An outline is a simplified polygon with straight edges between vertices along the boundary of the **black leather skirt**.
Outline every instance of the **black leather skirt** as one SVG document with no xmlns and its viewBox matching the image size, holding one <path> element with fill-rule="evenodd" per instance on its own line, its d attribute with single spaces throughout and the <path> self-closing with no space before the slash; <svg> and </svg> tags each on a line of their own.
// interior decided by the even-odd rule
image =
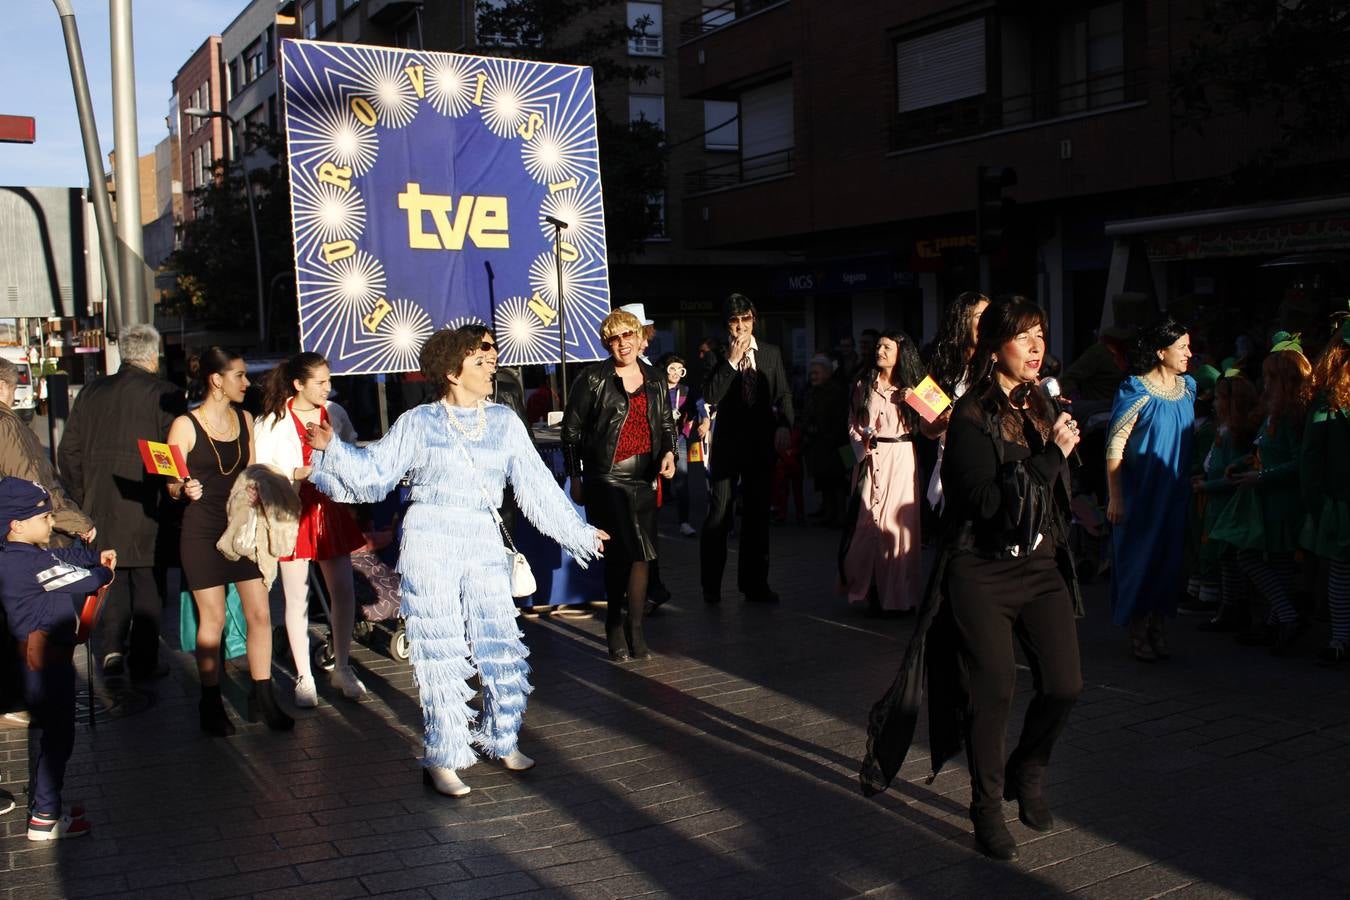
<svg viewBox="0 0 1350 900">
<path fill-rule="evenodd" d="M 610 471 L 602 476 L 584 478 L 586 515 L 589 523 L 607 532 L 611 538 L 606 547 L 606 555 L 618 554 L 630 561 L 648 561 L 656 559 L 656 495 L 650 457 L 644 454 L 630 458 L 612 466 Z"/>
</svg>

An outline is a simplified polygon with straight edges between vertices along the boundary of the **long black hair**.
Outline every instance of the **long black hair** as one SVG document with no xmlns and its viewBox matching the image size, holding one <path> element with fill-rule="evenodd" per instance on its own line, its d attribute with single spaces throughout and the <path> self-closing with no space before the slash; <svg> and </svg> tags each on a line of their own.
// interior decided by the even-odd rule
<svg viewBox="0 0 1350 900">
<path fill-rule="evenodd" d="M 912 339 L 904 332 L 898 329 L 888 329 L 881 332 L 877 339 L 878 348 L 881 341 L 889 339 L 897 345 L 897 357 L 891 375 L 891 383 L 899 387 L 914 388 L 923 380 L 927 373 L 917 348 Z M 874 357 L 865 363 L 853 385 L 854 405 L 853 415 L 856 421 L 866 421 L 868 401 L 872 388 L 878 383 L 881 371 Z M 901 407 L 907 429 L 912 431 L 918 425 L 918 414 L 906 404 Z"/>
<path fill-rule="evenodd" d="M 269 371 L 264 379 L 263 388 L 262 414 L 264 418 L 273 418 L 279 421 L 286 416 L 286 404 L 296 393 L 294 382 L 298 381 L 303 383 L 309 379 L 317 368 L 328 365 L 327 361 L 321 354 L 310 352 L 302 352 L 292 356 Z"/>
<path fill-rule="evenodd" d="M 977 291 L 968 291 L 960 294 L 945 307 L 938 331 L 932 347 L 929 369 L 934 379 L 947 394 L 953 394 L 956 387 L 966 375 L 969 354 L 974 349 L 971 336 L 972 314 L 978 304 L 990 300 L 985 294 Z"/>
<path fill-rule="evenodd" d="M 1159 363 L 1158 352 L 1167 348 L 1189 332 L 1186 326 L 1168 316 L 1141 328 L 1132 348 L 1131 362 L 1132 374 L 1141 375 L 1157 367 Z"/>
<path fill-rule="evenodd" d="M 203 401 L 210 391 L 209 379 L 211 375 L 223 375 L 233 362 L 242 358 L 240 354 L 217 346 L 212 346 L 188 359 L 189 385 L 189 398 L 194 404 Z"/>
</svg>

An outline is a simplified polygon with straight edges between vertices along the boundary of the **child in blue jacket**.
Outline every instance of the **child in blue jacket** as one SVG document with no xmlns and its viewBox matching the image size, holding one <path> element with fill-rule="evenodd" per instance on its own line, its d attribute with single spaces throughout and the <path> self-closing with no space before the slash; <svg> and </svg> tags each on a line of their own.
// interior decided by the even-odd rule
<svg viewBox="0 0 1350 900">
<path fill-rule="evenodd" d="M 85 545 L 49 550 L 53 522 L 51 497 L 41 485 L 15 477 L 0 478 L 0 519 L 8 533 L 0 549 L 0 594 L 22 665 L 25 698 L 31 717 L 29 732 L 29 818 L 26 837 L 32 842 L 84 836 L 91 830 L 81 811 L 62 815 L 61 793 L 66 766 L 73 749 L 75 717 L 75 673 L 73 658 L 78 607 L 86 595 L 111 582 L 116 562 L 115 550 L 97 552 Z"/>
</svg>

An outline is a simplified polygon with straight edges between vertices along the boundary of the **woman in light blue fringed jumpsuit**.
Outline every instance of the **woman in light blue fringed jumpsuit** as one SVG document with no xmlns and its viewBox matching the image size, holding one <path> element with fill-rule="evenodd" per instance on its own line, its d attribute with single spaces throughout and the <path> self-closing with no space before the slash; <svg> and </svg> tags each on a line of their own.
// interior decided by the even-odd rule
<svg viewBox="0 0 1350 900">
<path fill-rule="evenodd" d="M 479 328 L 469 327 L 435 333 L 422 350 L 420 364 L 430 383 L 440 386 L 441 401 L 420 405 L 402 415 L 381 440 L 361 449 L 332 438 L 331 428 L 311 427 L 310 441 L 317 450 L 311 483 L 339 502 L 372 502 L 382 499 L 406 473 L 411 479 L 411 503 L 405 516 L 399 564 L 403 610 L 424 717 L 425 737 L 424 781 L 443 794 L 459 797 L 470 791 L 455 772 L 476 762 L 475 747 L 517 772 L 535 764 L 516 746 L 530 687 L 525 649 L 517 626 L 506 551 L 491 510 L 501 505 L 504 485 L 509 481 L 521 510 L 540 531 L 558 542 L 582 564 L 598 556 L 606 534 L 584 523 L 541 460 L 518 416 L 507 407 L 487 402 L 496 365 L 495 342 Z M 483 713 L 478 720 L 468 702 L 475 694 L 465 681 L 477 674 L 482 687 Z"/>
</svg>

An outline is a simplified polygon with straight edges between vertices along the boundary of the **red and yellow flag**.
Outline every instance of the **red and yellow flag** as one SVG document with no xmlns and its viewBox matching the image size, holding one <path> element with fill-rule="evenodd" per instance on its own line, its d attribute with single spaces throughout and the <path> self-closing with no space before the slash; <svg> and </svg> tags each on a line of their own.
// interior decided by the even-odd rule
<svg viewBox="0 0 1350 900">
<path fill-rule="evenodd" d="M 932 422 L 946 410 L 951 404 L 951 400 L 930 376 L 926 376 L 906 397 L 905 402 L 923 417 L 925 421 Z"/>
<path fill-rule="evenodd" d="M 187 479 L 189 475 L 185 460 L 181 450 L 178 446 L 165 443 L 139 439 L 138 444 L 146 470 L 150 474 L 156 474 L 181 479 Z"/>
</svg>

